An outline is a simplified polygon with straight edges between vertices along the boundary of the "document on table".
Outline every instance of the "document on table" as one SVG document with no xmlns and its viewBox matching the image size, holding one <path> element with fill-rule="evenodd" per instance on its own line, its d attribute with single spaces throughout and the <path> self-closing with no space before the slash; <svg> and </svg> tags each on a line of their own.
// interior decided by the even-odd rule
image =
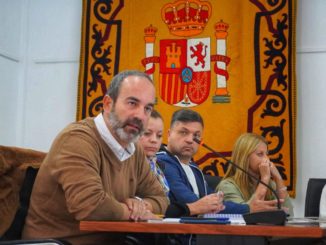
<svg viewBox="0 0 326 245">
<path fill-rule="evenodd" d="M 153 223 L 200 223 L 205 224 L 203 223 L 210 224 L 223 224 L 242 225 L 246 225 L 242 215 L 240 214 L 223 214 L 213 213 L 209 213 L 207 214 L 202 215 L 199 217 L 189 217 L 175 218 L 171 218 L 157 219 L 149 220 L 146 222 Z"/>
<path fill-rule="evenodd" d="M 180 218 L 165 218 L 161 219 L 152 219 L 146 221 L 149 223 L 180 223 Z"/>
<path fill-rule="evenodd" d="M 324 224 L 326 223 L 326 219 L 325 218 L 313 217 L 289 217 L 286 223 L 289 224 L 321 224 L 319 225 Z"/>
</svg>

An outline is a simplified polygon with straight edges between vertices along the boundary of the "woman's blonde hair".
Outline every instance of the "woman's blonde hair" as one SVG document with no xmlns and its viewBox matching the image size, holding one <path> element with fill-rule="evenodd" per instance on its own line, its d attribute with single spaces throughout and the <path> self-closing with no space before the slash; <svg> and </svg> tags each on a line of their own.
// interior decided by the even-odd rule
<svg viewBox="0 0 326 245">
<path fill-rule="evenodd" d="M 233 148 L 231 159 L 231 161 L 247 171 L 249 171 L 249 158 L 250 154 L 254 152 L 259 144 L 262 143 L 268 144 L 264 137 L 260 135 L 253 133 L 244 133 L 237 139 Z M 256 187 L 255 181 L 253 182 L 247 174 L 233 166 L 230 163 L 228 169 L 223 179 L 229 178 L 233 180 L 237 185 L 240 189 L 242 193 L 245 200 L 248 201 L 253 193 Z"/>
</svg>

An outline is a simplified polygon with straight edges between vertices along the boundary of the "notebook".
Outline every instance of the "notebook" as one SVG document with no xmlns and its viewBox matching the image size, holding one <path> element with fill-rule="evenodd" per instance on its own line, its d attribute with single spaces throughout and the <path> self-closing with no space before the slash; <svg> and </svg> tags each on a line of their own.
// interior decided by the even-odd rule
<svg viewBox="0 0 326 245">
<path fill-rule="evenodd" d="M 241 214 L 227 214 L 213 213 L 203 214 L 203 218 L 217 218 L 219 219 L 228 218 L 231 224 L 241 225 L 245 225 L 246 223 Z"/>
</svg>

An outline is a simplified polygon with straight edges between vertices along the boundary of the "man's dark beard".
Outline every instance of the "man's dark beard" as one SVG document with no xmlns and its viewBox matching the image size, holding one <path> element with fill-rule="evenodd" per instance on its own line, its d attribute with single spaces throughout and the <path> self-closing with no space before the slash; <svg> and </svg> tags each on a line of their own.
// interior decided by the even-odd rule
<svg viewBox="0 0 326 245">
<path fill-rule="evenodd" d="M 120 121 L 115 111 L 114 107 L 113 106 L 112 110 L 109 115 L 109 122 L 113 130 L 119 138 L 123 141 L 130 143 L 137 142 L 140 136 L 143 134 L 144 130 L 144 126 L 140 119 L 134 118 L 130 119 L 129 117 L 125 122 Z M 123 129 L 129 124 L 135 125 L 139 128 L 139 132 L 133 131 L 135 132 L 127 132 Z"/>
</svg>

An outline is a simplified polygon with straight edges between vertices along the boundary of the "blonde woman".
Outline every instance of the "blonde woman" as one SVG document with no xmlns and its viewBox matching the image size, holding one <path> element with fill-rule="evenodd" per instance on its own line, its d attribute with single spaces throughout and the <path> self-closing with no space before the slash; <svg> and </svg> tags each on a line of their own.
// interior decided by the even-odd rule
<svg viewBox="0 0 326 245">
<path fill-rule="evenodd" d="M 278 196 L 281 200 L 284 200 L 283 205 L 284 209 L 293 217 L 293 207 L 287 191 L 287 189 L 279 172 L 274 164 L 270 160 L 268 156 L 268 143 L 262 136 L 252 133 L 245 133 L 238 138 L 235 144 L 232 154 L 231 161 L 243 168 L 261 180 L 261 181 L 275 189 Z M 249 204 L 255 198 L 267 200 L 274 200 L 276 198 L 267 187 L 262 184 L 257 184 L 257 181 L 251 178 L 242 171 L 230 165 L 223 179 L 216 189 L 224 192 L 224 200 L 245 204 L 245 203 Z"/>
</svg>

